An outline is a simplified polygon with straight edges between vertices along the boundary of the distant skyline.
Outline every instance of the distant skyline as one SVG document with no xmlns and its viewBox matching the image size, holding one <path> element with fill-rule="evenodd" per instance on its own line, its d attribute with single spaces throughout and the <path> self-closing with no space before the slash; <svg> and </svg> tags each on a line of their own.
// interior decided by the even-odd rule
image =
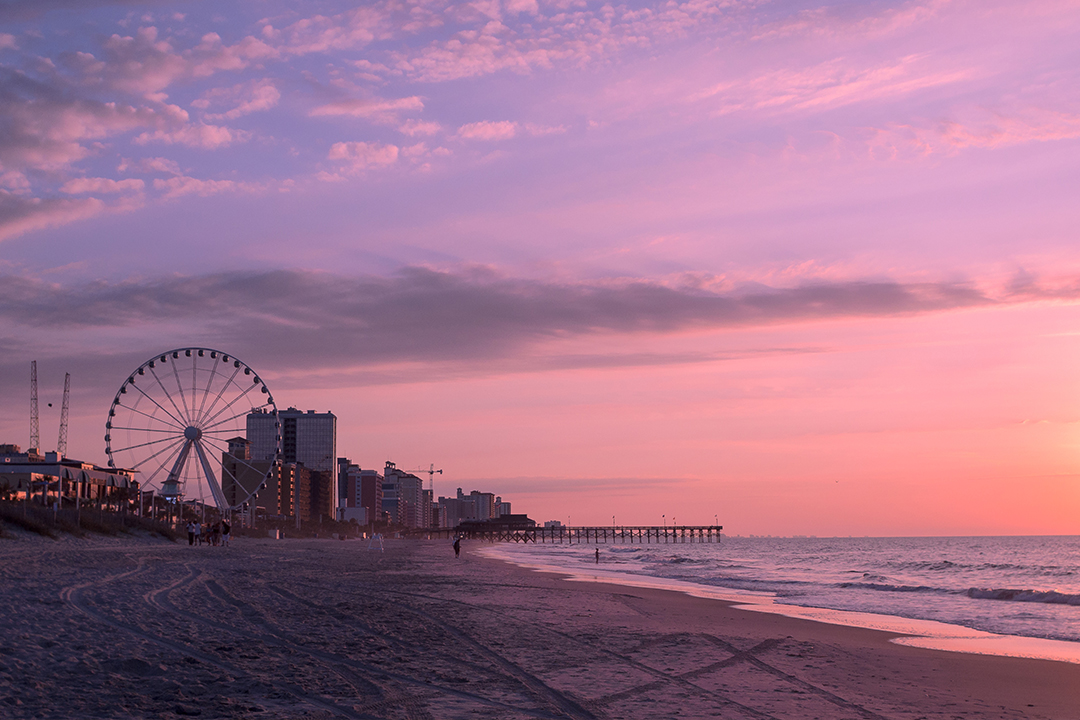
<svg viewBox="0 0 1080 720">
<path fill-rule="evenodd" d="M 41 0 L 0 6 L 0 442 L 28 443 L 29 361 L 38 360 L 43 448 L 54 446 L 64 371 L 73 374 L 69 455 L 104 462 L 103 426 L 110 401 L 128 373 L 156 352 L 187 346 L 218 347 L 257 368 L 279 403 L 338 415 L 338 452 L 367 468 L 441 466 L 435 495 L 483 487 L 536 519 L 591 524 L 713 523 L 741 535 L 1079 534 L 1080 518 L 1080 7 L 1074 2 L 810 2 L 525 0 L 235 3 Z"/>
</svg>

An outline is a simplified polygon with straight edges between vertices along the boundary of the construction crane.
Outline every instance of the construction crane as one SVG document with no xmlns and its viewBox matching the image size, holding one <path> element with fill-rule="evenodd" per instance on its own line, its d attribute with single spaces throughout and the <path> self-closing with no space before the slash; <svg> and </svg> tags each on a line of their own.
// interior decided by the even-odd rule
<svg viewBox="0 0 1080 720">
<path fill-rule="evenodd" d="M 31 362 L 31 380 L 30 435 L 30 447 L 36 450 L 40 449 L 39 430 L 38 395 L 37 372 L 36 359 Z"/>
<path fill-rule="evenodd" d="M 69 393 L 70 389 L 70 373 L 65 373 L 63 395 L 58 438 L 57 447 L 58 456 L 62 458 L 66 455 L 68 428 Z"/>
<path fill-rule="evenodd" d="M 419 468 L 416 472 L 429 473 L 429 489 L 432 494 L 432 500 L 435 500 L 434 491 L 433 478 L 436 473 L 440 474 L 444 473 L 442 469 L 435 469 L 433 463 L 431 463 L 428 469 Z"/>
</svg>

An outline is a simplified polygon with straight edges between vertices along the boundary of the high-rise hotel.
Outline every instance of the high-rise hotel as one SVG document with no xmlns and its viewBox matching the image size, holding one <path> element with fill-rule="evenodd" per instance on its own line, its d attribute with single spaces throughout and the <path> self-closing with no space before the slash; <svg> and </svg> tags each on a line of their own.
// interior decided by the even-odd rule
<svg viewBox="0 0 1080 720">
<path fill-rule="evenodd" d="M 277 432 L 281 434 L 281 462 L 301 464 L 312 473 L 312 495 L 311 504 L 313 517 L 323 514 L 331 518 L 335 517 L 340 492 L 337 480 L 336 416 L 332 412 L 318 413 L 313 410 L 301 411 L 293 406 L 278 412 L 279 427 L 275 426 L 273 415 L 259 411 L 254 411 L 247 415 L 247 439 L 251 444 L 251 459 L 256 460 L 273 460 L 275 455 Z"/>
</svg>

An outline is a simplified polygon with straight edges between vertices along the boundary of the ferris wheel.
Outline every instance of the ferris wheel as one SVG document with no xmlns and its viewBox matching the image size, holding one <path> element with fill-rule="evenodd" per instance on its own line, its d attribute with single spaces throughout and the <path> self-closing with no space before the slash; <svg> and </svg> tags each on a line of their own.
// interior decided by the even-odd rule
<svg viewBox="0 0 1080 720">
<path fill-rule="evenodd" d="M 173 501 L 199 501 L 216 506 L 222 512 L 239 509 L 254 498 L 275 470 L 281 448 L 281 430 L 274 398 L 263 380 L 250 366 L 230 355 L 213 349 L 192 347 L 171 350 L 145 361 L 121 384 L 108 413 L 105 438 L 109 467 L 134 470 L 142 487 Z M 259 437 L 247 437 L 251 426 Z M 254 414 L 254 423 L 248 423 L 248 416 Z"/>
</svg>

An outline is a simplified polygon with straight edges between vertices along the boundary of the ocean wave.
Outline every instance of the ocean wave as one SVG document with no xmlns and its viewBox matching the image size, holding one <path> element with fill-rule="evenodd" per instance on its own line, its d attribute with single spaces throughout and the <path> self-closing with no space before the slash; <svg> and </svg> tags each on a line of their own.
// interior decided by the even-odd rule
<svg viewBox="0 0 1080 720">
<path fill-rule="evenodd" d="M 891 561 L 884 563 L 884 566 L 893 569 L 908 571 L 943 572 L 969 572 L 1002 571 L 1028 573 L 1036 575 L 1062 577 L 1076 575 L 1076 569 L 1054 565 L 1026 565 L 1011 563 L 995 563 L 991 562 L 977 563 L 958 563 L 945 560 L 935 560 L 933 561 Z"/>
<path fill-rule="evenodd" d="M 1014 589 L 1004 589 L 970 588 L 967 592 L 968 597 L 976 599 L 983 599 L 1052 604 L 1060 604 L 1074 606 L 1080 606 L 1080 594 L 1070 594 L 1053 591 L 1045 591 Z"/>
<path fill-rule="evenodd" d="M 886 568 L 887 567 L 903 570 L 944 571 L 951 571 L 963 566 L 947 560 L 936 560 L 934 561 L 890 561 L 885 563 Z"/>
<path fill-rule="evenodd" d="M 861 589 L 888 592 L 914 592 L 937 593 L 948 593 L 948 590 L 927 586 L 918 586 L 868 582 L 844 582 L 837 585 L 838 587 L 846 589 Z"/>
</svg>

